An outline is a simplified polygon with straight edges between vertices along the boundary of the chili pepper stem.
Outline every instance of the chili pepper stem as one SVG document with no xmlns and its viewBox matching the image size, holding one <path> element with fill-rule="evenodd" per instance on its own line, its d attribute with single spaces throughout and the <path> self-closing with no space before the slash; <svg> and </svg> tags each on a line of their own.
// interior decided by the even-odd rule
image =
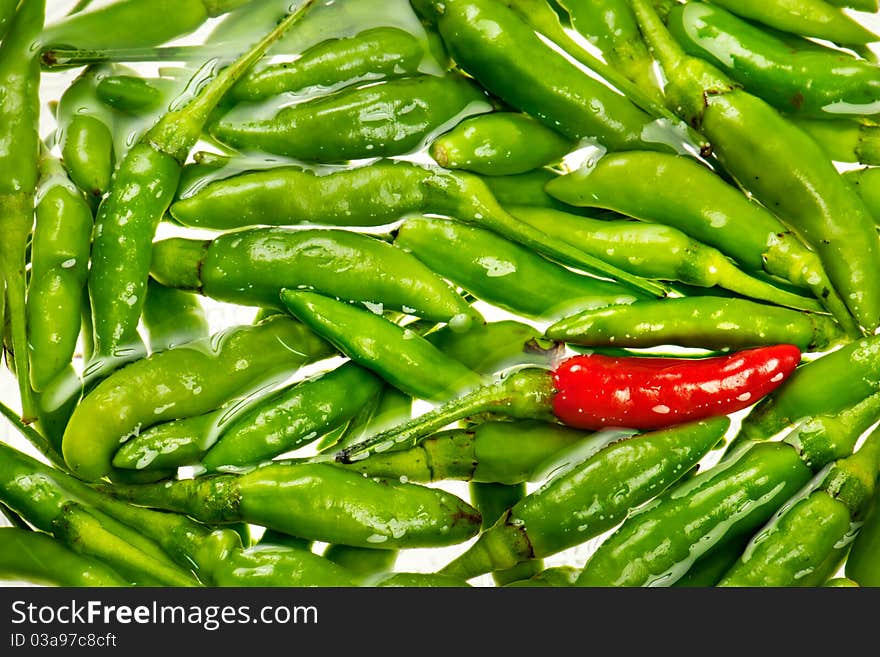
<svg viewBox="0 0 880 657">
<path fill-rule="evenodd" d="M 62 457 L 54 448 L 50 443 L 48 439 L 34 429 L 23 422 L 16 412 L 0 402 L 0 412 L 29 442 L 53 464 L 62 469 L 66 470 L 66 465 Z"/>
<path fill-rule="evenodd" d="M 184 107 L 164 115 L 154 127 L 144 136 L 156 151 L 167 153 L 183 163 L 200 136 L 210 114 L 222 98 L 249 68 L 264 55 L 270 46 L 274 43 L 295 23 L 299 21 L 316 0 L 305 0 L 300 7 L 293 11 L 243 57 L 239 58 L 223 70 L 189 103 Z"/>
<path fill-rule="evenodd" d="M 535 556 L 526 532 L 519 528 L 507 523 L 509 513 L 505 513 L 491 528 L 481 533 L 476 542 L 466 551 L 441 569 L 438 573 L 467 580 L 484 573 L 511 568 Z"/>
<path fill-rule="evenodd" d="M 547 371 L 536 368 L 524 368 L 488 386 L 481 387 L 446 404 L 389 430 L 377 434 L 337 452 L 334 459 L 342 463 L 350 463 L 367 458 L 373 453 L 384 452 L 400 446 L 411 447 L 420 439 L 437 431 L 453 422 L 478 413 L 495 412 L 522 419 L 554 420 L 551 410 L 551 398 L 555 391 L 551 377 Z"/>
</svg>

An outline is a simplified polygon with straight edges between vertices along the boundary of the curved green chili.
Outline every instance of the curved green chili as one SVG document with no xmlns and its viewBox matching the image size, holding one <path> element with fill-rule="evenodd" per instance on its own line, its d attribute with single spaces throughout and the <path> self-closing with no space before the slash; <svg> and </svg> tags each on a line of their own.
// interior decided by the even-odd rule
<svg viewBox="0 0 880 657">
<path fill-rule="evenodd" d="M 656 223 L 639 222 L 627 220 L 604 220 L 567 214 L 548 208 L 521 207 L 509 209 L 511 214 L 536 229 L 555 238 L 568 241 L 594 256 L 641 277 L 683 282 L 698 287 L 720 287 L 749 297 L 803 310 L 820 311 L 824 309 L 818 301 L 783 290 L 745 273 L 721 252 L 694 239 L 673 227 Z"/>
<path fill-rule="evenodd" d="M 417 73 L 425 55 L 422 43 L 412 33 L 393 27 L 379 27 L 365 30 L 352 36 L 327 39 L 304 51 L 294 61 L 267 65 L 246 75 L 230 92 L 231 97 L 240 101 L 255 101 L 286 92 L 293 92 L 315 87 L 328 88 L 332 90 L 355 83 L 387 78 L 400 77 Z"/>
<path fill-rule="evenodd" d="M 434 134 L 468 115 L 490 111 L 491 107 L 483 91 L 467 79 L 459 76 L 421 76 L 395 79 L 355 88 L 348 88 L 328 96 L 285 107 L 269 118 L 255 117 L 250 107 L 235 107 L 209 126 L 210 134 L 223 143 L 238 149 L 255 150 L 316 162 L 333 162 L 400 155 L 417 150 Z"/>
<path fill-rule="evenodd" d="M 743 299 L 704 296 L 645 301 L 585 311 L 562 319 L 547 328 L 545 335 L 555 340 L 588 346 L 643 347 L 671 345 L 709 349 L 734 349 L 785 343 L 795 344 L 803 351 L 822 351 L 845 339 L 840 328 L 830 317 L 757 303 Z"/>
<path fill-rule="evenodd" d="M 803 119 L 794 119 L 794 123 L 814 138 L 832 160 L 847 163 L 859 163 L 867 165 L 875 165 L 880 164 L 880 126 L 866 125 L 851 120 Z"/>
<path fill-rule="evenodd" d="M 729 426 L 729 418 L 720 417 L 636 436 L 611 444 L 581 462 L 576 462 L 516 504 L 490 529 L 482 533 L 475 544 L 439 572 L 468 579 L 485 572 L 511 567 L 529 558 L 542 558 L 583 542 L 615 526 L 633 508 L 653 498 L 672 485 L 704 456 L 717 442 Z"/>
<path fill-rule="evenodd" d="M 866 167 L 866 168 L 848 170 L 841 175 L 850 183 L 862 199 L 868 208 L 876 224 L 880 224 L 880 167 Z"/>
<path fill-rule="evenodd" d="M 453 221 L 426 217 L 410 217 L 398 228 L 394 243 L 405 250 L 410 251 L 430 268 L 480 299 L 528 317 L 537 318 L 557 318 L 583 309 L 636 301 L 639 297 L 632 295 L 627 288 L 611 282 L 577 274 L 487 230 Z"/>
<path fill-rule="evenodd" d="M 196 340 L 209 337 L 209 324 L 204 311 L 196 296 L 190 293 L 163 286 L 151 278 L 148 282 L 143 312 L 143 322 L 147 332 L 151 352 L 161 351 Z"/>
<path fill-rule="evenodd" d="M 695 1 L 676 6 L 665 19 L 671 33 L 688 54 L 705 59 L 720 68 L 734 80 L 781 111 L 799 116 L 828 119 L 880 114 L 880 70 L 874 65 L 835 49 L 825 48 L 806 40 L 797 43 L 740 18 L 718 6 Z"/>
<path fill-rule="evenodd" d="M 385 309 L 394 309 L 435 321 L 448 322 L 462 329 L 482 319 L 452 287 L 410 254 L 372 236 L 342 230 L 290 229 L 269 227 L 226 233 L 210 241 L 171 238 L 156 243 L 153 248 L 151 272 L 153 277 L 166 286 L 197 291 L 214 299 L 241 304 L 282 308 L 278 294 L 282 288 L 307 288 L 348 301 L 369 304 Z"/>
<path fill-rule="evenodd" d="M 159 422 L 202 414 L 214 409 L 234 395 L 279 375 L 287 375 L 301 365 L 330 355 L 331 348 L 302 325 L 285 316 L 271 317 L 255 327 L 238 327 L 205 339 L 153 354 L 115 373 L 103 381 L 82 400 L 75 410 L 65 431 L 62 444 L 65 459 L 73 472 L 86 479 L 97 479 L 111 472 L 111 459 L 121 441 L 139 431 Z"/>
<path fill-rule="evenodd" d="M 31 267 L 27 302 L 28 334 L 31 384 L 35 392 L 40 392 L 71 363 L 80 333 L 84 290 L 87 277 L 92 225 L 92 212 L 80 192 L 69 180 L 60 162 L 45 152 L 40 161 L 41 179 L 37 199 L 35 228 L 31 248 Z"/>
<path fill-rule="evenodd" d="M 153 485 L 108 487 L 109 493 L 139 504 L 180 511 L 204 522 L 225 523 L 243 520 L 304 538 L 359 547 L 390 549 L 452 545 L 468 539 L 479 530 L 480 514 L 462 500 L 447 492 L 414 484 L 368 478 L 327 464 L 276 464 L 259 468 L 245 475 L 220 475 Z"/>
<path fill-rule="evenodd" d="M 413 397 L 436 401 L 448 398 L 479 384 L 479 375 L 446 355 L 412 330 L 399 326 L 368 310 L 358 308 L 311 292 L 283 290 L 281 294 L 282 302 L 288 310 L 318 334 L 326 339 L 359 364 L 374 371 L 387 381 Z"/>
</svg>

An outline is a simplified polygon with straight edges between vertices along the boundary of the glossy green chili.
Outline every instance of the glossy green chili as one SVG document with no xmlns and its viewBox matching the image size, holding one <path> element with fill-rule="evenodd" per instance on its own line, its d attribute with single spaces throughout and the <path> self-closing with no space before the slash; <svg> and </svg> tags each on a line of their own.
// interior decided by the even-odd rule
<svg viewBox="0 0 880 657">
<path fill-rule="evenodd" d="M 481 377 L 459 362 L 447 356 L 412 330 L 399 326 L 368 310 L 355 307 L 315 293 L 283 289 L 281 295 L 282 303 L 297 318 L 360 365 L 377 373 L 380 377 L 413 397 L 436 401 L 443 400 L 479 384 Z"/>
<path fill-rule="evenodd" d="M 427 217 L 409 217 L 397 230 L 395 245 L 413 253 L 425 265 L 482 300 L 527 317 L 538 318 L 556 318 L 585 309 L 634 302 L 639 298 L 624 287 L 608 281 L 577 274 L 487 230 L 453 221 Z"/>
<path fill-rule="evenodd" d="M 128 582 L 102 563 L 94 559 L 80 555 L 70 550 L 48 535 L 38 532 L 3 526 L 0 530 L 0 579 L 24 580 L 42 585 L 80 587 L 117 587 L 128 586 Z"/>
<path fill-rule="evenodd" d="M 220 15 L 248 2 L 248 0 L 118 0 L 112 4 L 90 11 L 76 14 L 48 27 L 42 37 L 42 43 L 70 45 L 85 48 L 135 47 L 157 45 L 194 31 L 211 17 Z"/>
<path fill-rule="evenodd" d="M 65 459 L 73 472 L 86 479 L 98 479 L 111 471 L 111 459 L 121 441 L 139 431 L 159 422 L 202 414 L 214 409 L 233 396 L 275 377 L 288 375 L 301 365 L 330 355 L 331 348 L 302 325 L 286 317 L 271 317 L 255 327 L 237 327 L 214 336 L 157 353 L 136 362 L 105 379 L 77 405 L 65 431 L 62 445 Z"/>
<path fill-rule="evenodd" d="M 151 271 L 152 276 L 166 286 L 197 291 L 214 299 L 241 304 L 281 308 L 279 293 L 282 288 L 307 288 L 348 301 L 369 304 L 385 309 L 394 309 L 439 322 L 450 322 L 461 330 L 482 319 L 449 284 L 408 253 L 372 236 L 342 230 L 292 229 L 268 227 L 227 233 L 209 241 L 172 238 L 154 244 Z"/>
<path fill-rule="evenodd" d="M 527 579 L 515 581 L 505 585 L 507 588 L 515 588 L 528 587 L 535 588 L 539 587 L 546 588 L 552 588 L 569 587 L 573 585 L 579 574 L 579 570 L 572 566 L 557 566 L 555 567 L 547 568 Z"/>
<path fill-rule="evenodd" d="M 645 301 L 585 311 L 562 319 L 547 328 L 545 335 L 552 339 L 586 346 L 647 347 L 670 345 L 708 349 L 736 349 L 784 343 L 796 344 L 802 351 L 822 351 L 842 341 L 844 337 L 838 325 L 828 316 L 791 310 L 741 299 L 702 296 Z"/>
<path fill-rule="evenodd" d="M 94 327 L 95 353 L 90 374 L 95 378 L 105 375 L 120 365 L 137 358 L 144 350 L 136 328 L 142 312 L 150 265 L 151 245 L 158 223 L 171 203 L 177 188 L 181 167 L 191 148 L 198 140 L 209 115 L 226 92 L 311 5 L 313 0 L 307 0 L 272 31 L 202 88 L 187 104 L 162 116 L 126 154 L 116 169 L 110 191 L 99 206 L 94 233 L 89 286 Z"/>
<path fill-rule="evenodd" d="M 797 43 L 740 18 L 718 6 L 699 2 L 689 2 L 684 5 L 676 5 L 665 20 L 671 33 L 688 54 L 705 59 L 721 69 L 734 80 L 781 111 L 799 116 L 827 119 L 874 115 L 880 112 L 880 71 L 876 66 L 836 49 L 824 48 L 805 40 Z"/>
<path fill-rule="evenodd" d="M 550 237 L 513 217 L 501 207 L 482 179 L 472 174 L 423 167 L 407 162 L 382 162 L 319 176 L 294 167 L 281 167 L 273 170 L 248 173 L 209 184 L 197 193 L 174 204 L 170 213 L 184 226 L 220 229 L 257 225 L 285 225 L 303 223 L 339 225 L 383 225 L 415 212 L 445 215 L 489 229 L 564 264 L 615 279 L 634 288 L 654 295 L 663 296 L 667 290 L 661 284 L 625 272 L 561 240 Z M 288 193 L 291 188 L 301 190 L 297 195 Z"/>
<path fill-rule="evenodd" d="M 580 455 L 599 449 L 607 442 L 607 438 L 547 422 L 522 420 L 518 421 L 487 421 L 470 428 L 445 430 L 427 438 L 411 449 L 373 454 L 368 458 L 343 466 L 370 476 L 405 479 L 414 482 L 431 482 L 449 479 L 513 485 L 529 481 L 540 481 L 545 472 L 547 460 L 564 450 L 573 449 Z"/>
<path fill-rule="evenodd" d="M 598 258 L 602 258 L 616 266 L 641 277 L 681 282 L 698 287 L 720 287 L 756 299 L 803 310 L 822 311 L 823 307 L 818 301 L 783 290 L 745 273 L 720 251 L 695 240 L 677 229 L 664 224 L 632 221 L 623 219 L 605 220 L 567 214 L 549 208 L 511 207 L 511 214 L 536 229 L 555 238 L 566 240 Z"/>
<path fill-rule="evenodd" d="M 817 255 L 811 251 L 775 216 L 699 164 L 687 158 L 644 152 L 606 154 L 592 167 L 587 167 L 548 182 L 547 190 L 552 196 L 573 206 L 597 207 L 615 211 L 640 219 L 673 227 L 731 257 L 749 271 L 762 271 L 811 291 L 850 333 L 855 333 L 854 321 L 830 281 Z"/>
<path fill-rule="evenodd" d="M 468 539 L 479 530 L 480 513 L 454 495 L 437 489 L 387 480 L 370 479 L 328 464 L 278 464 L 263 467 L 241 476 L 221 475 L 136 487 L 112 486 L 108 491 L 135 503 L 183 512 L 203 522 L 225 523 L 243 520 L 304 538 L 359 547 L 390 549 L 452 545 Z"/>
<path fill-rule="evenodd" d="M 488 176 L 521 174 L 558 161 L 575 147 L 573 143 L 526 114 L 510 112 L 494 112 L 464 120 L 448 132 L 441 135 L 432 142 L 429 151 L 431 156 L 440 166 L 451 169 L 461 169 Z"/>
<path fill-rule="evenodd" d="M 323 557 L 352 573 L 358 578 L 369 578 L 387 573 L 393 569 L 398 555 L 397 551 L 372 548 L 357 547 L 337 544 L 330 544 L 323 552 Z"/>
<path fill-rule="evenodd" d="M 575 462 L 515 505 L 490 529 L 482 533 L 475 544 L 439 572 L 468 579 L 485 572 L 510 567 L 529 558 L 542 558 L 583 542 L 615 526 L 635 507 L 653 498 L 672 485 L 704 456 L 717 442 L 729 426 L 729 418 L 721 417 L 636 436 L 611 444 L 581 462 Z"/>
<path fill-rule="evenodd" d="M 481 176 L 482 181 L 503 207 L 518 206 L 526 206 L 545 207 L 575 213 L 585 213 L 584 211 L 561 202 L 548 194 L 545 190 L 545 186 L 560 175 L 549 169 L 542 168 L 526 173 L 508 176 Z"/>
<path fill-rule="evenodd" d="M 770 2 L 763 2 L 759 0 L 712 0 L 717 4 L 742 17 L 764 24 L 782 31 L 809 37 L 814 37 L 848 45 L 867 44 L 878 40 L 878 36 L 839 9 L 821 0 L 774 0 Z"/>
<path fill-rule="evenodd" d="M 880 324 L 880 287 L 870 283 L 880 277 L 880 242 L 870 213 L 853 189 L 845 182 L 827 156 L 811 137 L 781 116 L 769 104 L 742 90 L 711 64 L 686 56 L 671 37 L 647 0 L 631 0 L 641 26 L 669 81 L 666 88 L 669 106 L 701 130 L 711 142 L 718 159 L 731 174 L 760 201 L 789 225 L 817 252 L 832 284 L 859 323 L 870 332 Z"/>
<path fill-rule="evenodd" d="M 516 109 L 526 112 L 573 140 L 596 139 L 609 150 L 646 149 L 673 150 L 675 141 L 663 128 L 655 124 L 652 116 L 641 110 L 626 98 L 588 75 L 544 42 L 518 13 L 504 4 L 482 0 L 440 0 L 418 3 L 436 19 L 438 29 L 453 59 L 488 90 Z"/>
<path fill-rule="evenodd" d="M 250 465 L 302 447 L 355 416 L 359 409 L 379 393 L 383 383 L 369 371 L 353 363 L 347 363 L 335 369 L 275 393 L 243 413 L 225 426 L 219 426 L 220 438 L 207 452 L 200 463 L 210 471 L 234 470 L 236 466 Z"/>
<path fill-rule="evenodd" d="M 31 268 L 28 288 L 27 315 L 31 386 L 39 393 L 71 363 L 80 333 L 84 289 L 87 277 L 92 224 L 92 215 L 88 205 L 77 188 L 72 184 L 58 160 L 44 151 L 40 163 L 40 185 L 37 195 L 36 219 L 31 249 Z"/>
<path fill-rule="evenodd" d="M 209 130 L 216 139 L 237 149 L 256 150 L 316 162 L 333 162 L 400 155 L 417 150 L 435 133 L 471 114 L 491 111 L 491 106 L 483 91 L 463 77 L 453 76 L 442 77 L 424 75 L 398 79 L 342 90 L 334 94 L 283 108 L 269 118 L 256 117 L 248 106 L 235 108 L 210 125 Z"/>
<path fill-rule="evenodd" d="M 816 489 L 782 507 L 768 524 L 754 536 L 738 561 L 719 582 L 719 586 L 802 586 L 819 585 L 828 578 L 828 571 L 835 572 L 845 556 L 843 546 L 852 532 L 851 524 L 860 520 L 873 494 L 877 477 L 880 472 L 880 433 L 874 431 L 855 454 L 836 462 L 819 481 Z"/>
<path fill-rule="evenodd" d="M 231 97 L 240 101 L 255 101 L 286 92 L 294 92 L 316 87 L 332 90 L 355 83 L 411 75 L 417 73 L 425 55 L 422 42 L 407 31 L 392 27 L 378 27 L 365 30 L 352 36 L 327 39 L 304 51 L 293 61 L 267 65 L 246 75 L 230 92 Z"/>
<path fill-rule="evenodd" d="M 174 81 L 163 78 L 148 79 L 132 75 L 109 75 L 99 80 L 95 89 L 96 96 L 106 105 L 122 112 L 136 115 L 149 111 L 158 110 L 177 86 Z"/>
<path fill-rule="evenodd" d="M 6 36 L 0 44 L 0 121 L 0 197 L 0 278 L 5 289 L 4 301 L 0 303 L 0 326 L 5 336 L 8 313 L 12 349 L 23 416 L 29 420 L 34 419 L 35 411 L 31 394 L 26 324 L 26 247 L 34 222 L 33 209 L 38 177 L 39 143 L 39 86 L 40 72 L 33 45 L 42 28 L 45 10 L 45 0 L 26 0 L 13 18 Z"/>
</svg>

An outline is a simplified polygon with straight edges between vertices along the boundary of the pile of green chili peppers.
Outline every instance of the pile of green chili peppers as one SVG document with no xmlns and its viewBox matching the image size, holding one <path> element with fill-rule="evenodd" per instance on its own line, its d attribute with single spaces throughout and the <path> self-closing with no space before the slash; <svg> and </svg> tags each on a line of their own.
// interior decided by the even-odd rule
<svg viewBox="0 0 880 657">
<path fill-rule="evenodd" d="M 879 14 L 876 0 L 567 0 L 117 0 L 100 4 L 0 0 L 0 348 L 9 395 L 0 405 L 11 439 L 0 448 L 0 579 L 61 586 L 569 587 L 650 586 L 730 587 L 880 586 L 880 95 L 877 35 L 849 10 Z M 401 552 L 416 548 L 458 549 L 418 573 L 397 566 Z"/>
</svg>

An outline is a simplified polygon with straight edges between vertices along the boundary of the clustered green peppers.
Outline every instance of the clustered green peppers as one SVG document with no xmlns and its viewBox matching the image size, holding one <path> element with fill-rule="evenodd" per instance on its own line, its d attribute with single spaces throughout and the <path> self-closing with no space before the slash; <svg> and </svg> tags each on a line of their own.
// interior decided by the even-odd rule
<svg viewBox="0 0 880 657">
<path fill-rule="evenodd" d="M 0 353 L 17 381 L 19 400 L 0 412 L 43 459 L 0 443 L 0 513 L 14 526 L 0 528 L 0 577 L 56 586 L 179 586 L 464 587 L 487 573 L 498 587 L 677 586 L 880 586 L 880 335 L 880 173 L 880 69 L 866 48 L 880 39 L 841 8 L 878 12 L 877 0 L 804 1 L 540 0 L 301 0 L 116 0 L 92 9 L 86 2 L 45 26 L 46 0 L 0 3 Z M 403 572 L 401 555 L 414 548 L 458 549 L 436 573 Z M 40 97 L 44 70 L 80 67 L 56 99 Z M 601 537 L 582 562 L 560 567 L 543 561 Z M 216 18 L 203 44 L 173 45 Z M 48 99 L 56 126 L 41 140 L 41 106 Z M 171 61 L 146 77 L 126 63 Z M 466 481 L 466 493 L 452 494 L 441 484 Z"/>
</svg>

